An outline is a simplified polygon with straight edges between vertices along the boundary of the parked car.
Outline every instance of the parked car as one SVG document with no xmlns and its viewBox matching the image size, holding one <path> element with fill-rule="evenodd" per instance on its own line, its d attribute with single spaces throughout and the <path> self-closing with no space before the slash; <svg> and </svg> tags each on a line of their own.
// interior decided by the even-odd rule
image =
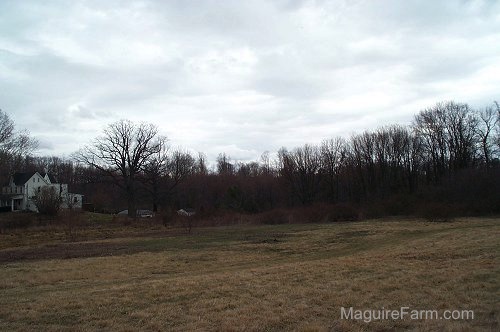
<svg viewBox="0 0 500 332">
<path fill-rule="evenodd" d="M 196 211 L 194 209 L 190 208 L 186 208 L 178 210 L 177 209 L 177 214 L 183 216 L 190 217 L 195 215 L 196 213 Z"/>
<path fill-rule="evenodd" d="M 137 217 L 146 218 L 152 218 L 153 216 L 153 212 L 150 210 L 146 210 L 138 209 L 136 212 Z M 128 215 L 128 210 L 123 210 L 118 213 L 118 215 Z"/>
</svg>

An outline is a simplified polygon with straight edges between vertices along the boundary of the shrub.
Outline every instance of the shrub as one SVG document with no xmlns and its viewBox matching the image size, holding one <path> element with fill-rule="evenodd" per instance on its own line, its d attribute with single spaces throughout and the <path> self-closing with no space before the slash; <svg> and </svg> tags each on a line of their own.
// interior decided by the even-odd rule
<svg viewBox="0 0 500 332">
<path fill-rule="evenodd" d="M 190 234 L 193 226 L 194 224 L 194 217 L 192 216 L 179 216 L 179 219 L 183 228 L 185 229 L 188 234 Z"/>
<path fill-rule="evenodd" d="M 176 215 L 172 209 L 170 208 L 168 208 L 161 212 L 161 219 L 163 226 L 167 227 L 168 225 L 173 223 L 175 221 L 175 217 Z"/>
<path fill-rule="evenodd" d="M 258 214 L 256 218 L 259 223 L 271 225 L 277 224 L 294 223 L 316 223 L 342 221 L 354 221 L 360 219 L 360 213 L 354 206 L 346 203 L 339 203 L 337 204 L 317 204 L 291 209 L 276 209 Z"/>
<path fill-rule="evenodd" d="M 251 218 L 249 218 L 244 214 L 232 211 L 225 210 L 218 213 L 212 214 L 208 216 L 200 215 L 195 215 L 196 224 L 200 226 L 222 226 L 242 224 L 249 223 Z"/>
<path fill-rule="evenodd" d="M 8 213 L 4 213 L 0 214 L 0 233 L 4 232 L 11 229 L 19 229 L 26 228 L 34 224 L 35 219 L 34 214 L 30 213 L 14 212 L 10 212 Z"/>
<path fill-rule="evenodd" d="M 267 211 L 259 214 L 258 216 L 258 220 L 260 223 L 268 225 L 281 224 L 289 223 L 290 221 L 290 215 L 286 210 L 282 209 L 275 209 L 273 210 Z"/>
<path fill-rule="evenodd" d="M 328 210 L 327 221 L 333 222 L 344 221 L 355 221 L 360 219 L 360 214 L 358 210 L 351 204 L 345 203 L 338 203 L 331 206 Z"/>
<path fill-rule="evenodd" d="M 353 221 L 358 220 L 360 214 L 358 210 L 352 205 L 347 203 L 338 203 L 336 204 L 316 204 L 296 209 L 295 214 L 297 217 L 297 222 L 312 223 L 330 222 L 345 221 Z"/>
<path fill-rule="evenodd" d="M 294 209 L 293 215 L 297 218 L 296 222 L 303 223 L 315 223 L 322 222 L 326 221 L 328 205 L 322 204 L 316 204 L 314 205 L 306 206 Z"/>
<path fill-rule="evenodd" d="M 58 222 L 64 226 L 64 230 L 67 237 L 68 241 L 76 241 L 78 236 L 78 230 L 82 227 L 85 222 L 82 211 L 69 209 L 64 211 L 58 215 Z"/>
<path fill-rule="evenodd" d="M 444 222 L 451 221 L 457 216 L 458 212 L 457 208 L 451 204 L 434 202 L 431 202 L 424 204 L 418 209 L 417 216 L 424 218 L 428 221 L 435 222 Z"/>
<path fill-rule="evenodd" d="M 397 194 L 381 199 L 373 200 L 368 202 L 363 205 L 363 212 L 365 217 L 370 218 L 378 218 L 390 216 L 409 216 L 415 214 L 415 203 L 416 199 L 407 194 Z"/>
<path fill-rule="evenodd" d="M 35 205 L 37 208 L 39 213 L 43 215 L 53 216 L 57 215 L 60 209 L 62 201 L 61 197 L 59 196 L 54 187 L 42 187 L 39 193 L 35 196 L 34 201 Z"/>
</svg>

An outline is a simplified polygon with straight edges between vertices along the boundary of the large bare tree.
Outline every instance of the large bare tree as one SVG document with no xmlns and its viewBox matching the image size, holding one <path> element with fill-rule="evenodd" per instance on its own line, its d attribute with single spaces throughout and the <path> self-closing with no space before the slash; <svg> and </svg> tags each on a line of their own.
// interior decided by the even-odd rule
<svg viewBox="0 0 500 332">
<path fill-rule="evenodd" d="M 78 161 L 95 168 L 111 177 L 114 181 L 126 194 L 128 205 L 128 217 L 136 217 L 137 208 L 136 203 L 136 184 L 138 176 L 150 162 L 152 158 L 158 155 L 162 150 L 166 142 L 166 137 L 159 135 L 158 129 L 155 125 L 147 123 L 135 124 L 128 120 L 121 120 L 111 124 L 104 130 L 104 135 L 96 138 L 92 144 L 84 147 L 75 156 Z"/>
</svg>

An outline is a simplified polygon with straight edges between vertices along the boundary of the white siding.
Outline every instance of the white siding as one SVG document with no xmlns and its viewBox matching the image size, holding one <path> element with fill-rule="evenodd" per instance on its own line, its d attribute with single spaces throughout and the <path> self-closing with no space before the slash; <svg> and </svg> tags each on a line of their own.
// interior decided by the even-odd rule
<svg viewBox="0 0 500 332">
<path fill-rule="evenodd" d="M 23 209 L 32 211 L 37 212 L 37 209 L 35 205 L 34 198 L 40 191 L 42 187 L 49 185 L 44 178 L 37 171 L 25 184 L 25 198 L 23 201 Z"/>
</svg>

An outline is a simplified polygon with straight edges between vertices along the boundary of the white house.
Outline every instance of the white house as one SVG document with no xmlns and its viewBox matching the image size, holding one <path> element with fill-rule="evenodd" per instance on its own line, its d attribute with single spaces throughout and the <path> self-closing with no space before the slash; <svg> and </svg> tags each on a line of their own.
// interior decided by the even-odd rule
<svg viewBox="0 0 500 332">
<path fill-rule="evenodd" d="M 68 185 L 64 184 L 56 183 L 55 179 L 47 173 L 41 174 L 37 172 L 31 172 L 29 173 L 16 173 L 10 178 L 9 185 L 2 188 L 0 199 L 0 206 L 5 207 L 10 206 L 12 211 L 27 210 L 37 212 L 37 209 L 35 205 L 34 198 L 41 190 L 41 188 L 49 186 L 54 188 L 61 198 L 62 200 L 61 208 L 82 208 L 82 203 L 83 195 L 68 192 Z"/>
</svg>

